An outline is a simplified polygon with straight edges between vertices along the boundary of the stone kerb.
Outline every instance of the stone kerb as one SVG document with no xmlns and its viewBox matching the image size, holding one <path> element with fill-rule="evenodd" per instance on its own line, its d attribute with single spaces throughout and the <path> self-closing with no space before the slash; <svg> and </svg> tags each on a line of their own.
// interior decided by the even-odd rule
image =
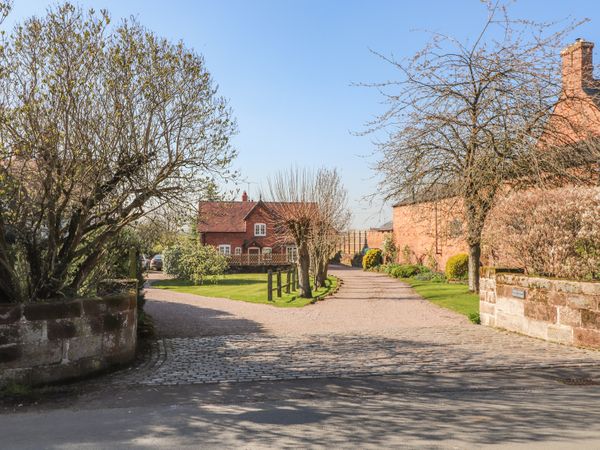
<svg viewBox="0 0 600 450">
<path fill-rule="evenodd" d="M 124 292 L 115 293 L 98 298 L 87 298 L 39 303 L 11 304 L 0 304 L 0 386 L 12 381 L 32 385 L 54 382 L 83 376 L 131 361 L 135 355 L 137 340 L 137 303 L 135 289 L 128 289 Z"/>
<path fill-rule="evenodd" d="M 535 277 L 486 267 L 482 272 L 480 287 L 480 317 L 483 325 L 501 328 L 554 342 L 584 347 L 600 348 L 600 283 L 590 282 L 581 282 Z"/>
</svg>

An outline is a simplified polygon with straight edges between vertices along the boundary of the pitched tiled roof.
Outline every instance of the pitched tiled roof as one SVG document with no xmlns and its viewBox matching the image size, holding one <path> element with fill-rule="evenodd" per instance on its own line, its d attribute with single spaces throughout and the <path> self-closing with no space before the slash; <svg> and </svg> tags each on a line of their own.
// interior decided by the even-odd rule
<svg viewBox="0 0 600 450">
<path fill-rule="evenodd" d="M 258 202 L 246 201 L 233 201 L 229 202 L 199 202 L 199 211 L 198 232 L 246 232 L 245 217 L 256 204 Z"/>
<path fill-rule="evenodd" d="M 393 222 L 391 221 L 389 221 L 378 227 L 371 228 L 371 230 L 378 231 L 391 231 L 393 228 Z"/>
<path fill-rule="evenodd" d="M 301 203 L 267 202 L 263 202 L 262 200 L 258 202 L 250 201 L 210 202 L 199 202 L 199 209 L 198 232 L 246 232 L 246 226 L 245 221 L 256 206 L 263 205 L 273 215 L 286 215 L 289 208 L 293 208 Z M 317 207 L 312 203 L 306 203 L 308 210 Z"/>
</svg>

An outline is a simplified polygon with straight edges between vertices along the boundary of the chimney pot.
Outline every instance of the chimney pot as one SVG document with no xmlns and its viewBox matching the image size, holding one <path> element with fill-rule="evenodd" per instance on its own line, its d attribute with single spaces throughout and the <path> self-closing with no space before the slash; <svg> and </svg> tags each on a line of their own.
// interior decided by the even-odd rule
<svg viewBox="0 0 600 450">
<path fill-rule="evenodd" d="M 243 202 L 247 202 L 248 200 L 248 196 L 245 190 L 244 192 L 243 190 L 242 199 Z"/>
</svg>

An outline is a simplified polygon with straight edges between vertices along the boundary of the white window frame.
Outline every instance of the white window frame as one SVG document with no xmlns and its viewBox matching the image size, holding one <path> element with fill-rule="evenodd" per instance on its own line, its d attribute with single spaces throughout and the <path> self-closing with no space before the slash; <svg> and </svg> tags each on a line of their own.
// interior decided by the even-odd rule
<svg viewBox="0 0 600 450">
<path fill-rule="evenodd" d="M 241 255 L 242 253 L 242 247 L 235 247 L 234 254 L 237 255 Z"/>
<path fill-rule="evenodd" d="M 218 246 L 218 250 L 220 254 L 226 256 L 230 256 L 231 254 L 231 245 L 229 244 L 219 244 Z"/>
<path fill-rule="evenodd" d="M 266 230 L 266 224 L 264 223 L 255 223 L 254 226 L 254 236 L 265 236 L 267 235 Z"/>
<path fill-rule="evenodd" d="M 297 247 L 294 245 L 287 245 L 286 248 L 287 261 L 290 262 L 295 263 L 297 259 Z"/>
</svg>

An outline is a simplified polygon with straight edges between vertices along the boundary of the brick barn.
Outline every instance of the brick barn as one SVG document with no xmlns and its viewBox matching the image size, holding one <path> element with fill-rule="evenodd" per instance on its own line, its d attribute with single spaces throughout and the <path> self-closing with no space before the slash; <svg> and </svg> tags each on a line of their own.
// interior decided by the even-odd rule
<svg viewBox="0 0 600 450">
<path fill-rule="evenodd" d="M 463 207 L 462 200 L 458 198 L 445 198 L 439 197 L 405 199 L 393 206 L 393 233 L 400 259 L 435 266 L 442 270 L 450 257 L 458 253 L 468 253 L 468 246 L 463 236 Z M 548 125 L 548 127 L 561 127 L 558 117 L 568 117 L 578 125 L 576 134 L 570 137 L 577 141 L 583 141 L 591 137 L 600 137 L 600 80 L 594 79 L 592 55 L 593 43 L 579 39 L 561 52 L 562 62 L 562 90 L 574 99 L 558 103 Z M 486 262 L 486 255 L 482 255 L 482 260 Z"/>
<path fill-rule="evenodd" d="M 243 192 L 241 201 L 207 201 L 199 202 L 198 211 L 198 224 L 197 228 L 202 244 L 215 246 L 220 253 L 229 257 L 231 265 L 279 265 L 288 264 L 296 260 L 296 246 L 281 234 L 276 232 L 273 209 L 278 203 L 260 201 L 250 201 L 246 192 Z"/>
</svg>

